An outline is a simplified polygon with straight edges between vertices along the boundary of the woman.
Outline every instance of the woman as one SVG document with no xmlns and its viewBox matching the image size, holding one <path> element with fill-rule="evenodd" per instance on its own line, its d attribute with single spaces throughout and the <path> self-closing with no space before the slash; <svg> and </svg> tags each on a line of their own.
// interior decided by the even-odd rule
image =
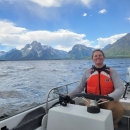
<svg viewBox="0 0 130 130">
<path fill-rule="evenodd" d="M 90 94 L 94 94 L 106 96 L 110 96 L 110 97 L 114 98 L 114 101 L 112 101 L 105 103 L 101 105 L 101 108 L 106 109 L 108 109 L 112 111 L 113 116 L 114 128 L 117 129 L 118 127 L 118 123 L 122 117 L 124 112 L 124 109 L 120 102 L 118 100 L 120 99 L 124 92 L 124 86 L 116 70 L 115 70 L 111 68 L 106 66 L 104 63 L 105 56 L 102 50 L 98 49 L 97 49 L 93 51 L 92 55 L 92 59 L 94 63 L 94 65 L 92 68 L 85 71 L 84 75 L 83 75 L 79 85 L 78 85 L 76 89 L 69 94 L 70 97 L 73 98 L 75 94 L 82 92 L 85 88 L 86 93 Z M 104 101 L 107 99 L 102 99 L 100 100 Z"/>
</svg>

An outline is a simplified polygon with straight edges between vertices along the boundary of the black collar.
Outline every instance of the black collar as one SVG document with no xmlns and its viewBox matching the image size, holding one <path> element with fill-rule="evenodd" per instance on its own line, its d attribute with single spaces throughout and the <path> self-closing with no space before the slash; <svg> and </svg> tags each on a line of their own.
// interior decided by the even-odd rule
<svg viewBox="0 0 130 130">
<path fill-rule="evenodd" d="M 106 69 L 106 65 L 105 65 L 101 68 L 97 68 L 94 66 L 93 65 L 94 69 L 95 70 L 96 70 L 100 72 Z"/>
</svg>

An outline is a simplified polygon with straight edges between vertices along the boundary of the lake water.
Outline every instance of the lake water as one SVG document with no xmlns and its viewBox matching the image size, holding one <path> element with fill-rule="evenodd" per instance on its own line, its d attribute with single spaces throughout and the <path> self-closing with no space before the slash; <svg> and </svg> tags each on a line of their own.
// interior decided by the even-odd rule
<svg viewBox="0 0 130 130">
<path fill-rule="evenodd" d="M 91 60 L 43 60 L 39 61 L 0 61 L 0 117 L 20 112 L 20 110 L 26 109 L 37 104 L 45 102 L 46 97 L 48 90 L 54 87 L 66 84 L 80 80 L 83 74 L 86 69 L 91 67 L 93 63 Z M 105 61 L 106 65 L 116 69 L 119 74 L 121 78 L 126 79 L 125 74 L 126 76 L 126 70 L 129 65 L 130 67 L 130 59 L 106 59 Z"/>
</svg>

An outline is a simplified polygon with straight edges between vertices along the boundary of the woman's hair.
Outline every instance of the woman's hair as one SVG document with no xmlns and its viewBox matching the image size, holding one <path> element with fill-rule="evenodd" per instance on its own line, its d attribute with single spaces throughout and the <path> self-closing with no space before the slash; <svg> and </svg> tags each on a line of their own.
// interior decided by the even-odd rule
<svg viewBox="0 0 130 130">
<path fill-rule="evenodd" d="M 105 59 L 105 55 L 104 52 L 100 49 L 95 49 L 92 53 L 92 58 L 93 60 L 93 56 L 96 51 L 100 51 Z"/>
</svg>

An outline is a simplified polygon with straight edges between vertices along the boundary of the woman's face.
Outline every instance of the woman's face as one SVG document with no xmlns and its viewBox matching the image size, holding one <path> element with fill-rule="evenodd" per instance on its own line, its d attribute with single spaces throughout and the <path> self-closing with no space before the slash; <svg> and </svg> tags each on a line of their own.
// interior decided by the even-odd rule
<svg viewBox="0 0 130 130">
<path fill-rule="evenodd" d="M 103 52 L 97 51 L 96 50 L 93 54 L 93 55 L 92 59 L 95 64 L 95 65 L 100 66 L 102 66 L 105 58 L 104 57 L 102 53 Z"/>
</svg>

